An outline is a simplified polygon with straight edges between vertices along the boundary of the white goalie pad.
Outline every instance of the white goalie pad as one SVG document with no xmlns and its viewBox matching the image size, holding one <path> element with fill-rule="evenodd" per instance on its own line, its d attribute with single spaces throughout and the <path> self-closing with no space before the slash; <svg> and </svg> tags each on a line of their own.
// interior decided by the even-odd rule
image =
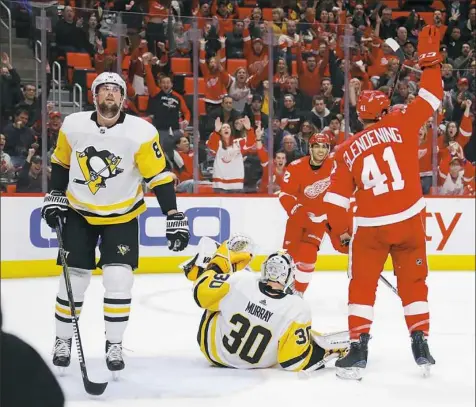
<svg viewBox="0 0 476 407">
<path fill-rule="evenodd" d="M 342 331 L 324 334 L 311 330 L 311 334 L 314 341 L 322 348 L 326 350 L 330 350 L 338 348 L 348 348 L 350 345 L 350 339 L 348 331 Z"/>
</svg>

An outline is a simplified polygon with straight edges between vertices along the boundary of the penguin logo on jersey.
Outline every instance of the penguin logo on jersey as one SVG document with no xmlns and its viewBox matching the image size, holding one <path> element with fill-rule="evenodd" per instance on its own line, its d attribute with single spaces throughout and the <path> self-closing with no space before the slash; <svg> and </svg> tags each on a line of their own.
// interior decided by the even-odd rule
<svg viewBox="0 0 476 407">
<path fill-rule="evenodd" d="M 123 255 L 121 256 L 125 256 L 130 250 L 129 246 L 120 244 L 116 247 L 118 248 L 118 252 L 116 253 Z"/>
<path fill-rule="evenodd" d="M 123 159 L 106 150 L 97 151 L 94 146 L 90 146 L 81 152 L 76 152 L 76 156 L 81 170 L 84 177 L 84 180 L 74 178 L 73 182 L 82 185 L 87 185 L 92 194 L 96 194 L 101 188 L 106 188 L 106 180 L 115 177 L 125 171 L 117 166 Z"/>
</svg>

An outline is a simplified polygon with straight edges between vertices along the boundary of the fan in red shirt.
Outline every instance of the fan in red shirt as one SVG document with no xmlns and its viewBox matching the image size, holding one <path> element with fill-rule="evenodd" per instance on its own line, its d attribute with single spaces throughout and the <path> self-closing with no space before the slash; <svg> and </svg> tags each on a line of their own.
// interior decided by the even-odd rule
<svg viewBox="0 0 476 407">
<path fill-rule="evenodd" d="M 428 289 L 425 281 L 428 273 L 424 224 L 422 216 L 425 206 L 420 183 L 418 151 L 419 147 L 419 129 L 439 107 L 443 96 L 439 53 L 440 33 L 434 26 L 426 26 L 420 34 L 418 50 L 420 66 L 423 70 L 418 96 L 405 110 L 384 116 L 390 105 L 388 97 L 380 91 L 363 91 L 359 99 L 357 109 L 365 129 L 341 145 L 335 156 L 335 165 L 330 186 L 324 199 L 331 232 L 343 242 L 349 242 L 349 313 L 348 320 L 351 342 L 350 352 L 336 363 L 338 377 L 352 379 L 361 379 L 361 371 L 367 364 L 368 344 L 378 281 L 389 253 L 392 259 L 407 326 L 411 336 L 413 356 L 426 375 L 435 362 L 429 351 L 427 339 L 429 332 L 430 319 L 427 299 Z M 344 218 L 355 190 L 356 209 L 354 220 L 354 230 L 350 232 Z"/>
<path fill-rule="evenodd" d="M 256 136 L 256 152 L 262 166 L 263 172 L 259 188 L 259 193 L 267 193 L 269 188 L 269 156 L 267 151 L 263 147 L 262 136 L 264 132 L 260 123 L 255 130 Z M 286 172 L 286 154 L 282 151 L 277 151 L 274 155 L 273 165 L 272 167 L 273 173 L 271 181 L 272 181 L 272 189 L 273 193 L 280 192 L 283 181 L 283 178 Z"/>
<path fill-rule="evenodd" d="M 296 160 L 289 164 L 283 178 L 279 200 L 289 217 L 287 223 L 283 246 L 293 258 L 296 264 L 295 279 L 295 290 L 303 295 L 311 280 L 315 265 L 318 250 L 326 230 L 326 215 L 324 211 L 323 197 L 330 183 L 330 177 L 333 161 L 329 156 L 330 152 L 330 141 L 328 135 L 316 133 L 309 138 L 309 147 L 310 155 Z"/>
</svg>

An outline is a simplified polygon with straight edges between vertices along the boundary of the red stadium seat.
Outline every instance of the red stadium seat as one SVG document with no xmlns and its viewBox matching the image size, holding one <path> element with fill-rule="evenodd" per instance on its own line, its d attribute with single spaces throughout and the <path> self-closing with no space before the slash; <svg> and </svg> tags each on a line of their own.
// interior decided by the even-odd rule
<svg viewBox="0 0 476 407">
<path fill-rule="evenodd" d="M 194 78 L 192 77 L 186 77 L 184 83 L 184 89 L 186 94 L 193 94 L 194 92 Z M 202 94 L 201 95 L 205 94 L 205 85 L 204 78 L 199 76 L 198 81 L 198 94 Z"/>
<path fill-rule="evenodd" d="M 75 53 L 67 52 L 66 55 L 67 73 L 68 83 L 72 84 L 73 73 L 74 69 L 92 69 L 91 56 L 87 53 Z"/>
<path fill-rule="evenodd" d="M 87 95 L 88 103 L 92 105 L 93 103 L 92 93 L 91 90 L 92 84 L 94 80 L 98 75 L 96 72 L 87 72 L 86 75 L 86 79 Z"/>
<path fill-rule="evenodd" d="M 263 8 L 262 10 L 263 20 L 268 21 L 272 21 L 272 8 Z"/>
<path fill-rule="evenodd" d="M 239 19 L 243 20 L 244 19 L 251 16 L 251 14 L 253 9 L 248 7 L 240 7 L 238 10 L 238 15 Z"/>
<path fill-rule="evenodd" d="M 171 71 L 176 75 L 191 75 L 192 73 L 192 69 L 191 62 L 190 58 L 172 58 L 171 61 Z"/>
<path fill-rule="evenodd" d="M 118 39 L 119 38 L 110 36 L 106 38 L 106 47 L 107 51 L 111 54 L 115 54 L 117 53 L 118 45 Z"/>
<path fill-rule="evenodd" d="M 205 100 L 202 98 L 201 97 L 198 101 L 199 113 L 199 115 L 206 115 L 206 107 Z"/>
<path fill-rule="evenodd" d="M 147 95 L 139 95 L 137 98 L 137 107 L 140 113 L 145 113 L 147 110 L 148 106 L 149 96 Z"/>
</svg>

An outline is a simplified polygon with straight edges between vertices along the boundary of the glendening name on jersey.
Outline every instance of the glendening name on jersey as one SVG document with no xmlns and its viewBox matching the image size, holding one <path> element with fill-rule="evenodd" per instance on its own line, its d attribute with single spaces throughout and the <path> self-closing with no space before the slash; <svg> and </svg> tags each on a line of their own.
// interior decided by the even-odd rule
<svg viewBox="0 0 476 407">
<path fill-rule="evenodd" d="M 90 224 L 97 225 L 125 223 L 138 216 L 146 210 L 141 182 L 144 179 L 150 189 L 162 184 L 173 182 L 172 174 L 165 170 L 166 162 L 159 141 L 159 136 L 156 128 L 143 119 L 122 113 L 115 125 L 109 128 L 99 127 L 96 120 L 97 112 L 78 112 L 66 117 L 58 137 L 57 146 L 50 161 L 69 170 L 69 181 L 66 193 L 70 206 L 82 215 Z"/>
<path fill-rule="evenodd" d="M 400 143 L 404 142 L 398 128 L 394 127 L 381 127 L 383 128 L 373 129 L 363 132 L 358 139 L 351 143 L 348 150 L 343 155 L 344 162 L 351 171 L 354 162 L 360 155 L 372 147 L 382 144 Z"/>
</svg>

